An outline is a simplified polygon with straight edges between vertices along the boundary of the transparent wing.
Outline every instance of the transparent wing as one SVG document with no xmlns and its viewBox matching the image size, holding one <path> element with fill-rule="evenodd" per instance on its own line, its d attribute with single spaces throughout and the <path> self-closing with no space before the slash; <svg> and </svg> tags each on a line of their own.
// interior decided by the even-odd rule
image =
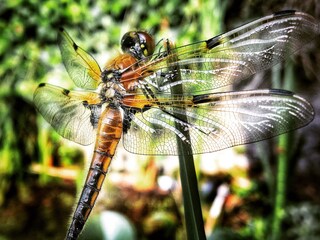
<svg viewBox="0 0 320 240">
<path fill-rule="evenodd" d="M 98 94 L 91 92 L 70 91 L 50 84 L 40 84 L 34 94 L 34 102 L 37 109 L 42 115 L 61 136 L 68 139 L 83 145 L 91 144 L 94 140 L 96 135 L 94 130 L 97 126 L 101 111 L 101 106 Z"/>
<path fill-rule="evenodd" d="M 61 53 L 62 59 L 66 69 L 70 77 L 74 82 L 76 86 L 85 89 L 96 89 L 100 81 L 101 70 L 98 64 L 94 58 L 88 53 L 76 44 L 71 38 L 65 30 L 61 28 L 58 35 L 58 42 Z"/>
<path fill-rule="evenodd" d="M 176 95 L 175 100 L 171 99 L 171 106 L 161 105 L 161 109 L 155 107 L 143 112 L 133 113 L 128 113 L 125 117 L 125 121 L 131 121 L 129 129 L 125 132 L 123 137 L 125 149 L 131 152 L 139 154 L 158 155 L 180 155 L 177 148 L 176 139 L 178 138 L 191 146 L 192 152 L 187 154 L 197 154 L 217 151 L 229 147 L 258 141 L 272 137 L 303 126 L 310 122 L 313 118 L 314 113 L 311 105 L 305 100 L 287 91 L 271 90 L 256 90 L 248 91 L 210 94 L 193 96 L 188 99 L 182 104 L 184 97 Z M 185 116 L 188 121 L 184 121 Z M 163 102 L 169 102 L 167 99 Z"/>
<path fill-rule="evenodd" d="M 165 52 L 159 54 L 159 57 L 148 63 L 145 67 L 144 73 L 148 75 L 152 69 L 153 73 L 144 80 L 160 92 L 170 92 L 170 88 L 175 85 L 182 85 L 184 93 L 210 93 L 214 89 L 233 84 L 249 77 L 257 72 L 267 69 L 283 60 L 314 39 L 319 31 L 319 26 L 317 21 L 312 17 L 304 13 L 292 11 L 285 11 L 258 19 L 219 36 L 207 40 L 173 49 L 169 55 Z M 173 83 L 170 80 L 174 74 L 180 74 L 180 80 Z"/>
</svg>

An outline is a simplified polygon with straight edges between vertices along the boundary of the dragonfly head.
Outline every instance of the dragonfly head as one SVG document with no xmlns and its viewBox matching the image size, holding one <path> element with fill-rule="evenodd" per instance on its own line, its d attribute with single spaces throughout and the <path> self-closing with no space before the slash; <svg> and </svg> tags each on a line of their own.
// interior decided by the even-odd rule
<svg viewBox="0 0 320 240">
<path fill-rule="evenodd" d="M 155 50 L 155 42 L 152 36 L 148 33 L 144 31 L 131 31 L 124 34 L 124 35 L 121 40 L 121 47 L 123 51 L 123 52 L 131 54 L 134 57 L 139 60 L 142 60 L 149 56 L 153 54 Z"/>
</svg>

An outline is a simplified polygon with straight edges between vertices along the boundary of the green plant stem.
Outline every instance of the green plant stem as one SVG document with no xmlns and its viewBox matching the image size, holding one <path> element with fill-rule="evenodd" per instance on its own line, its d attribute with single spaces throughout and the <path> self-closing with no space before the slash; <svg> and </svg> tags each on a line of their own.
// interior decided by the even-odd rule
<svg viewBox="0 0 320 240">
<path fill-rule="evenodd" d="M 180 177 L 181 181 L 183 198 L 184 202 L 185 222 L 187 237 L 190 240 L 201 240 L 206 239 L 203 220 L 197 180 L 191 146 L 186 141 L 182 141 L 177 135 L 177 142 L 178 150 L 180 154 L 179 157 Z M 205 29 L 202 38 L 208 38 L 216 34 L 220 33 L 221 29 L 221 21 L 224 11 L 221 11 L 221 1 L 212 0 L 210 1 L 204 1 L 201 7 L 200 15 L 201 19 L 202 29 Z M 172 95 L 184 93 L 182 87 L 179 83 L 171 88 Z M 184 133 L 187 141 L 191 142 L 189 132 L 184 130 L 180 125 L 176 123 L 175 126 L 180 132 Z M 180 120 L 186 123 L 188 123 L 187 114 L 180 114 Z M 181 80 L 181 77 L 177 73 L 171 80 L 172 82 Z M 179 73 L 179 68 L 177 65 L 171 67 L 173 72 Z M 169 63 L 174 63 L 176 59 L 173 57 L 168 60 Z M 170 46 L 168 43 L 167 48 L 168 54 L 172 53 Z M 180 109 L 180 111 L 185 111 L 185 109 Z"/>
<path fill-rule="evenodd" d="M 181 180 L 184 208 L 185 216 L 185 223 L 188 240 L 202 240 L 206 239 L 205 234 L 200 200 L 198 188 L 198 184 L 196 174 L 192 152 L 192 149 L 190 145 L 191 139 L 188 131 L 185 130 L 179 123 L 175 122 L 176 129 L 185 135 L 187 141 L 183 141 L 180 137 L 177 136 L 177 144 L 179 155 L 180 178 Z M 178 65 L 173 64 L 176 60 L 174 54 L 168 57 L 168 62 L 172 71 L 178 73 L 173 76 L 170 80 L 173 82 L 181 79 L 180 73 Z M 174 97 L 177 94 L 182 94 L 183 92 L 182 86 L 179 84 L 171 87 L 171 92 Z M 180 114 L 180 120 L 188 124 L 187 114 Z M 172 53 L 170 43 L 167 43 L 167 51 L 169 55 Z M 180 107 L 180 111 L 184 111 L 186 110 Z"/>
<path fill-rule="evenodd" d="M 281 239 L 281 226 L 285 213 L 286 196 L 287 188 L 288 169 L 290 157 L 290 155 L 288 151 L 289 147 L 293 145 L 293 133 L 282 134 L 284 135 L 279 136 L 278 141 L 278 148 L 277 175 L 276 184 L 275 199 L 273 219 L 272 226 L 272 233 L 271 240 L 277 240 Z M 285 84 L 283 84 L 283 88 L 290 90 L 294 90 L 294 83 L 293 64 L 288 63 L 286 67 L 285 74 Z M 278 80 L 277 84 L 275 84 L 277 88 L 280 88 L 280 81 Z"/>
<path fill-rule="evenodd" d="M 182 187 L 185 215 L 185 222 L 187 234 L 189 240 L 200 240 L 205 239 L 205 236 L 203 220 L 201 207 L 198 189 L 198 184 L 195 171 L 193 157 L 192 155 L 180 155 L 179 157 L 180 175 Z M 185 146 L 178 144 L 179 150 L 184 151 L 186 150 Z"/>
<path fill-rule="evenodd" d="M 272 239 L 275 240 L 281 239 L 281 225 L 284 214 L 284 208 L 286 200 L 286 192 L 287 178 L 288 160 L 288 155 L 286 151 L 287 147 L 288 140 L 288 136 L 289 135 L 285 134 L 279 137 L 279 141 L 278 146 L 280 151 L 278 157 L 278 166 L 276 186 L 275 204 L 274 209 L 274 213 L 272 225 Z"/>
</svg>

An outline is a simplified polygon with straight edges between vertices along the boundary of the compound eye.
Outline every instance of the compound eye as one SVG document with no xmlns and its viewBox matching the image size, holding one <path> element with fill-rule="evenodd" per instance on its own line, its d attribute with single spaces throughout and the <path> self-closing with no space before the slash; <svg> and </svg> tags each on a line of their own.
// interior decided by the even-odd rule
<svg viewBox="0 0 320 240">
<path fill-rule="evenodd" d="M 138 36 L 135 31 L 131 31 L 124 34 L 121 40 L 121 47 L 122 51 L 126 53 L 130 53 L 130 49 L 135 47 L 137 45 L 135 44 L 139 42 L 139 40 Z"/>
<path fill-rule="evenodd" d="M 121 42 L 121 47 L 123 51 L 123 52 L 128 53 L 132 55 L 136 58 L 139 59 L 143 59 L 148 56 L 152 55 L 155 49 L 155 44 L 154 40 L 152 36 L 146 32 L 142 31 L 130 31 L 132 32 L 128 32 L 122 37 Z"/>
<path fill-rule="evenodd" d="M 142 31 L 137 32 L 137 33 L 139 37 L 140 45 L 142 52 L 145 57 L 149 56 L 153 54 L 155 50 L 155 42 L 152 36 L 149 33 Z"/>
</svg>

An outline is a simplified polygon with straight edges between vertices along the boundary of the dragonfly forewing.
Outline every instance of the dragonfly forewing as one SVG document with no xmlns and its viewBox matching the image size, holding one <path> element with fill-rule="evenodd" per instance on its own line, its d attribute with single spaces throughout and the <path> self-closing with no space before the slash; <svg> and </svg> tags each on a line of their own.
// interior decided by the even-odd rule
<svg viewBox="0 0 320 240">
<path fill-rule="evenodd" d="M 268 16 L 244 25 L 229 32 L 207 40 L 177 48 L 173 51 L 176 56 L 177 61 L 170 64 L 179 67 L 181 77 L 180 81 L 172 83 L 169 78 L 177 72 L 170 71 L 170 66 L 168 66 L 166 61 L 155 61 L 146 66 L 155 72 L 145 80 L 151 83 L 160 92 L 169 92 L 172 86 L 178 84 L 182 85 L 184 93 L 209 93 L 213 90 L 219 88 L 237 83 L 249 77 L 258 72 L 268 69 L 274 65 L 286 59 L 295 52 L 304 46 L 315 38 L 319 32 L 319 23 L 312 17 L 304 13 L 289 11 Z"/>
<path fill-rule="evenodd" d="M 95 59 L 88 53 L 76 44 L 71 38 L 65 30 L 61 28 L 58 35 L 58 42 L 61 54 L 62 59 L 66 69 L 70 77 L 77 86 L 84 89 L 96 89 L 100 81 L 101 71 L 99 66 Z"/>
</svg>

